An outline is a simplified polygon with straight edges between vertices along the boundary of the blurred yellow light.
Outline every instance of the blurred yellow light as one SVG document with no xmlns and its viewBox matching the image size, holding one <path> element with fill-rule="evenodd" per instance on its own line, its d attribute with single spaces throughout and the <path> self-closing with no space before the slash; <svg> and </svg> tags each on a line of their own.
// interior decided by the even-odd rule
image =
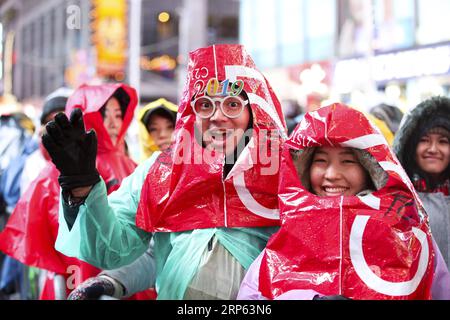
<svg viewBox="0 0 450 320">
<path fill-rule="evenodd" d="M 160 13 L 159 12 L 158 19 L 159 21 L 163 23 L 168 22 L 170 18 L 170 14 L 164 11 Z"/>
<path fill-rule="evenodd" d="M 125 78 L 125 74 L 122 72 L 118 72 L 116 73 L 115 73 L 114 77 L 116 81 L 120 82 L 124 80 Z"/>
</svg>

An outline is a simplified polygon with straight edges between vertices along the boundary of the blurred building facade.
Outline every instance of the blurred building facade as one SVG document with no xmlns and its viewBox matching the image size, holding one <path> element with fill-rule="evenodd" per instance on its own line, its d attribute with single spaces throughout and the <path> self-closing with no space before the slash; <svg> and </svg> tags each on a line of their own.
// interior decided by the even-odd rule
<svg viewBox="0 0 450 320">
<path fill-rule="evenodd" d="M 450 1 L 444 0 L 301 0 L 241 0 L 240 27 L 240 41 L 245 44 L 257 63 L 263 70 L 282 100 L 294 100 L 308 109 L 337 100 L 367 108 L 380 102 L 389 102 L 407 110 L 429 95 L 439 94 L 448 95 L 450 91 L 450 22 L 447 16 L 450 11 Z"/>
<path fill-rule="evenodd" d="M 128 56 L 130 48 L 130 25 L 133 19 L 130 8 L 134 0 L 8 0 L 0 2 L 2 52 L 4 53 L 6 39 L 5 35 L 13 35 L 13 55 L 11 59 L 11 92 L 20 100 L 44 97 L 57 88 L 63 86 L 76 87 L 82 83 L 98 83 L 104 81 L 129 81 L 130 67 Z M 214 43 L 237 43 L 239 36 L 239 1 L 201 0 L 138 0 L 140 17 L 139 56 L 139 67 L 140 94 L 142 103 L 163 96 L 176 102 L 179 90 L 178 72 L 188 52 L 182 52 L 184 42 L 197 42 L 199 47 Z M 182 22 L 184 28 L 198 30 L 193 35 L 188 32 L 180 32 Z M 1 73 L 1 93 L 4 89 L 5 71 Z M 2 59 L 2 71 L 6 60 Z"/>
<path fill-rule="evenodd" d="M 81 27 L 90 23 L 88 14 L 81 14 L 81 12 L 90 12 L 90 2 L 81 0 L 65 1 L 59 0 L 37 1 L 28 0 L 14 1 L 7 0 L 1 3 L 0 11 L 4 34 L 14 35 L 13 61 L 3 61 L 3 66 L 12 62 L 12 93 L 20 100 L 27 100 L 35 98 L 44 97 L 57 88 L 68 84 L 67 78 L 71 68 L 78 60 L 88 68 L 89 64 L 87 60 L 90 47 L 90 29 Z M 72 26 L 67 18 L 75 10 L 75 17 Z"/>
<path fill-rule="evenodd" d="M 267 76 L 282 100 L 314 107 L 332 99 L 367 106 L 383 100 L 396 104 L 412 105 L 429 94 L 448 94 L 450 89 L 450 20 L 445 16 L 450 10 L 450 1 L 444 0 L 164 0 L 0 0 L 0 59 L 0 92 L 11 92 L 20 100 L 43 97 L 58 87 L 65 85 L 75 87 L 83 82 L 118 81 L 138 81 L 141 104 L 161 96 L 177 102 L 184 79 L 188 51 L 198 47 L 216 43 L 243 43 L 259 67 Z M 140 31 L 138 39 L 133 42 L 130 33 L 136 20 Z M 138 45 L 137 58 L 129 60 L 131 49 Z M 139 16 L 131 9 L 137 5 Z M 133 70 L 137 77 L 129 79 Z"/>
<path fill-rule="evenodd" d="M 144 100 L 156 98 L 161 94 L 176 102 L 178 99 L 185 82 L 185 74 L 188 52 L 197 48 L 211 44 L 226 43 L 239 43 L 239 14 L 240 8 L 238 0 L 169 0 L 165 1 L 143 0 L 142 5 L 141 61 L 141 94 Z M 160 13 L 167 13 L 168 21 L 160 20 Z"/>
</svg>

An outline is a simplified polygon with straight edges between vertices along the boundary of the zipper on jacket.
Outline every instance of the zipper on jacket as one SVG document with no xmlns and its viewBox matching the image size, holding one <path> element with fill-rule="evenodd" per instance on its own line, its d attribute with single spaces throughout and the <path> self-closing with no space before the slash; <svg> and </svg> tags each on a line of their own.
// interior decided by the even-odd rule
<svg viewBox="0 0 450 320">
<path fill-rule="evenodd" d="M 213 244 L 213 240 L 215 236 L 214 234 L 209 241 L 208 244 L 208 251 L 211 251 L 212 249 Z"/>
<path fill-rule="evenodd" d="M 340 206 L 340 236 L 339 234 L 340 242 L 340 255 L 339 274 L 339 295 L 342 295 L 342 285 L 343 281 L 342 278 L 343 278 L 342 274 L 342 270 L 343 266 L 342 267 L 343 261 L 342 262 L 343 254 L 343 208 L 343 204 L 344 196 L 341 196 L 340 201 L 339 208 Z"/>
<path fill-rule="evenodd" d="M 227 213 L 226 198 L 226 194 L 225 181 L 222 181 L 223 188 L 224 194 L 224 219 L 225 227 L 229 227 L 227 225 Z"/>
<path fill-rule="evenodd" d="M 224 224 L 226 228 L 227 226 L 227 214 L 226 197 L 226 193 L 225 180 L 224 173 L 226 158 L 226 156 L 225 156 L 223 161 L 222 172 L 222 179 L 221 177 L 223 187 L 224 197 Z"/>
</svg>

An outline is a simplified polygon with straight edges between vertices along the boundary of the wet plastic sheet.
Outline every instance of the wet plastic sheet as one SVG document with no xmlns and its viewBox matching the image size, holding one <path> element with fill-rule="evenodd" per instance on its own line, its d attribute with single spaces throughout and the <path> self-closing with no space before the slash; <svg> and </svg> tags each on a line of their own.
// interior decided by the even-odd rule
<svg viewBox="0 0 450 320">
<path fill-rule="evenodd" d="M 430 299 L 434 256 L 428 222 L 419 199 L 401 166 L 388 147 L 385 140 L 358 111 L 339 104 L 335 104 L 307 114 L 284 146 L 280 176 L 280 204 L 281 228 L 269 241 L 261 264 L 259 288 L 265 297 L 273 298 L 294 289 L 312 289 L 324 295 L 342 295 L 354 299 Z M 300 150 L 316 146 L 342 146 L 367 150 L 389 175 L 386 186 L 366 196 L 319 197 L 305 190 L 300 181 L 289 150 Z"/>
<path fill-rule="evenodd" d="M 279 217 L 277 206 L 277 190 L 280 143 L 286 136 L 286 129 L 280 104 L 266 79 L 256 68 L 251 58 L 240 45 L 216 45 L 191 52 L 188 68 L 188 80 L 179 107 L 179 111 L 175 134 L 175 140 L 170 149 L 162 153 L 151 168 L 143 187 L 136 220 L 137 226 L 147 231 L 182 231 L 202 228 L 223 227 L 255 227 L 277 225 Z M 224 155 L 202 147 L 196 137 L 196 118 L 190 104 L 191 100 L 199 91 L 204 90 L 212 77 L 222 81 L 228 79 L 231 83 L 237 80 L 244 81 L 244 89 L 249 98 L 253 116 L 253 132 L 250 141 L 239 157 L 231 172 L 223 180 Z"/>
<path fill-rule="evenodd" d="M 73 109 L 80 108 L 83 112 L 83 119 L 85 123 L 86 132 L 91 129 L 96 131 L 98 141 L 97 162 L 97 169 L 107 185 L 108 194 L 117 189 L 120 185 L 121 180 L 133 172 L 136 165 L 124 152 L 125 134 L 134 116 L 134 112 L 137 105 L 137 95 L 135 89 L 123 84 L 104 84 L 97 86 L 92 86 L 84 85 L 80 87 L 70 96 L 66 106 L 66 113 L 69 117 Z M 103 120 L 99 110 L 119 88 L 123 89 L 129 97 L 129 102 L 123 117 L 123 122 L 115 146 L 112 142 L 103 124 Z"/>
<path fill-rule="evenodd" d="M 58 181 L 59 171 L 49 162 L 36 180 L 34 180 L 19 201 L 11 216 L 5 229 L 0 235 L 0 250 L 4 252 L 25 264 L 47 270 L 54 273 L 64 275 L 72 285 L 72 289 L 89 277 L 97 275 L 100 270 L 76 258 L 70 258 L 55 250 L 54 246 L 59 226 L 58 219 L 60 189 Z M 133 116 L 137 101 L 135 89 L 121 84 L 110 84 L 99 86 L 82 86 L 70 97 L 66 107 L 67 114 L 77 107 L 82 109 L 86 130 L 92 129 L 96 130 L 98 141 L 98 150 L 96 164 L 100 174 L 107 184 L 109 193 L 118 188 L 122 180 L 134 171 L 136 165 L 123 151 L 124 136 Z M 98 111 L 119 87 L 123 88 L 130 97 L 130 101 L 125 113 L 123 122 L 116 145 L 113 145 L 106 130 L 103 125 L 103 119 Z M 54 292 L 45 289 L 41 299 L 51 299 Z M 47 289 L 53 287 L 48 283 Z M 52 281 L 51 277 L 46 281 Z"/>
</svg>

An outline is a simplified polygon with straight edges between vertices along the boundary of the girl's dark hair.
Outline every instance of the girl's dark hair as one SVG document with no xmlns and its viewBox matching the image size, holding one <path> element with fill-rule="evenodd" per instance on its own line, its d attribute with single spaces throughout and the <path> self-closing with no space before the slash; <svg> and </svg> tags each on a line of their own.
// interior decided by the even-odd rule
<svg viewBox="0 0 450 320">
<path fill-rule="evenodd" d="M 127 108 L 130 102 L 130 98 L 123 88 L 118 88 L 114 93 L 105 103 L 99 110 L 103 118 L 105 118 L 106 103 L 113 97 L 114 97 L 118 100 L 121 110 L 122 115 L 122 119 L 124 118 Z"/>
</svg>

